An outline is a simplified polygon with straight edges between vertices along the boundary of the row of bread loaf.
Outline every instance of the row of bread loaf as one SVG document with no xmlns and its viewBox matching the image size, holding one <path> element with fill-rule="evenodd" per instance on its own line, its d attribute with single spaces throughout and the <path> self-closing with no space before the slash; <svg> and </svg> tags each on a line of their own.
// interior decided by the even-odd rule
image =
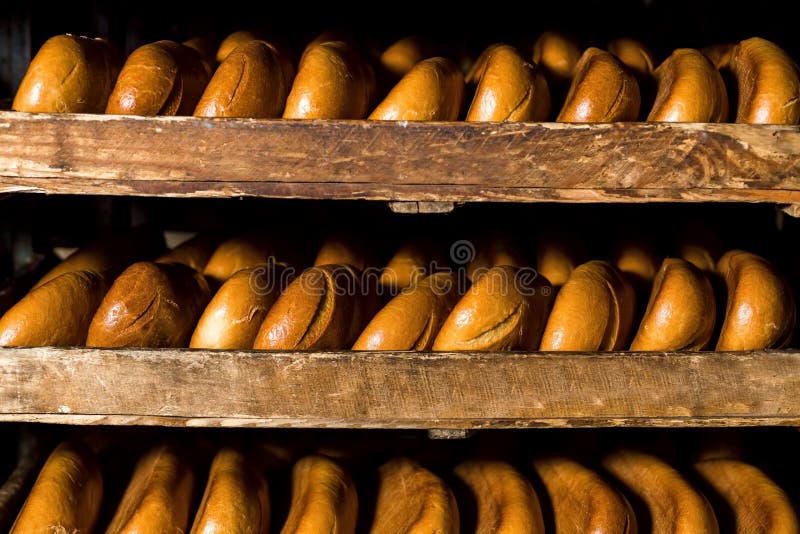
<svg viewBox="0 0 800 534">
<path fill-rule="evenodd" d="M 612 261 L 584 261 L 567 240 L 554 235 L 539 242 L 535 270 L 528 265 L 518 246 L 505 236 L 493 234 L 478 241 L 474 256 L 460 269 L 450 269 L 430 241 L 414 240 L 399 248 L 383 269 L 371 268 L 361 241 L 333 234 L 319 249 L 312 268 L 301 271 L 285 261 L 292 246 L 262 233 L 247 234 L 222 241 L 210 235 L 194 237 L 154 261 L 141 261 L 149 234 L 136 233 L 82 248 L 52 269 L 0 319 L 0 346 L 188 347 L 221 349 L 502 351 L 507 350 L 576 351 L 640 350 L 647 351 L 701 350 L 736 351 L 787 347 L 796 322 L 796 304 L 788 281 L 766 258 L 734 249 L 720 256 L 696 243 L 681 248 L 674 257 L 660 258 L 644 245 L 633 240 L 620 247 Z"/>
<path fill-rule="evenodd" d="M 291 495 L 288 513 L 279 532 L 283 534 L 352 534 L 357 530 L 374 534 L 456 534 L 461 531 L 479 534 L 566 534 L 651 532 L 655 534 L 719 534 L 721 524 L 740 534 L 798 534 L 800 525 L 789 495 L 759 467 L 725 451 L 706 451 L 684 469 L 639 448 L 619 448 L 603 455 L 597 464 L 578 461 L 563 453 L 538 456 L 521 468 L 499 455 L 470 455 L 450 469 L 451 462 L 439 462 L 429 468 L 406 456 L 397 456 L 372 469 L 375 483 L 358 485 L 350 473 L 352 464 L 357 468 L 386 454 L 353 446 L 302 456 L 275 445 L 268 447 L 227 445 L 217 451 L 206 474 L 199 469 L 197 455 L 177 443 L 161 443 L 143 453 L 131 474 L 124 491 L 108 524 L 98 524 L 102 506 L 108 508 L 110 478 L 98 459 L 98 446 L 74 440 L 60 444 L 49 456 L 18 515 L 10 534 L 70 533 L 91 534 L 105 527 L 106 534 L 176 533 L 209 534 L 265 534 L 278 531 L 272 501 L 283 492 Z M 288 488 L 274 482 L 282 463 L 293 465 Z M 199 506 L 195 502 L 206 480 Z"/>
<path fill-rule="evenodd" d="M 274 45 L 251 32 L 235 32 L 216 48 L 200 38 L 185 42 L 160 41 L 139 47 L 125 60 L 104 40 L 62 34 L 48 40 L 34 57 L 12 103 L 13 110 L 33 112 L 77 112 L 146 115 L 194 115 L 204 117 L 403 120 L 466 121 L 545 121 L 556 109 L 559 122 L 610 122 L 638 120 L 644 104 L 639 84 L 658 87 L 646 120 L 666 122 L 723 122 L 729 119 L 728 91 L 719 71 L 729 71 L 736 82 L 735 122 L 797 124 L 800 119 L 800 74 L 794 61 L 775 43 L 755 37 L 734 45 L 715 46 L 701 51 L 685 48 L 677 49 L 657 67 L 651 53 L 641 44 L 628 38 L 615 40 L 604 50 L 592 47 L 582 51 L 574 41 L 556 32 L 546 32 L 536 41 L 530 59 L 513 46 L 498 43 L 487 48 L 465 74 L 452 60 L 439 56 L 420 38 L 408 37 L 393 44 L 380 54 L 378 75 L 365 54 L 351 40 L 335 32 L 325 33 L 306 46 L 297 65 L 284 47 Z M 388 79 L 395 85 L 385 94 L 380 94 L 377 79 Z"/>
</svg>

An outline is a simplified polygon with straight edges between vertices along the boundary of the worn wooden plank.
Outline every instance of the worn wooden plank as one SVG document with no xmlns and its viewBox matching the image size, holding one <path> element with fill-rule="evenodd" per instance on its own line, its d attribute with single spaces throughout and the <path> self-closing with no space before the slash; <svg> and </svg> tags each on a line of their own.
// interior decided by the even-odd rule
<svg viewBox="0 0 800 534">
<path fill-rule="evenodd" d="M 85 424 L 155 424 L 215 426 L 419 428 L 507 428 L 549 426 L 611 426 L 623 424 L 663 426 L 800 425 L 800 351 L 771 351 L 744 353 L 487 354 L 479 353 L 278 353 L 247 351 L 130 350 L 22 348 L 0 349 L 0 419 Z"/>
<path fill-rule="evenodd" d="M 0 172 L 2 191 L 41 191 L 51 193 L 129 194 L 195 196 L 251 195 L 314 198 L 360 198 L 397 201 L 452 202 L 481 200 L 510 201 L 740 201 L 800 203 L 800 131 L 797 127 L 720 124 L 615 124 L 569 125 L 562 124 L 378 123 L 363 121 L 290 121 L 274 120 L 118 117 L 98 115 L 55 115 L 0 112 Z"/>
</svg>

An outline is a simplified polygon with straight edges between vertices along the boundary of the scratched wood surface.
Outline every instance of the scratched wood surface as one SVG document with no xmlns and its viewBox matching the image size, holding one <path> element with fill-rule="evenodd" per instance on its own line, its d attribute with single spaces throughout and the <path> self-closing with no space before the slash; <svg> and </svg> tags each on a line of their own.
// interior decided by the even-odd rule
<svg viewBox="0 0 800 534">
<path fill-rule="evenodd" d="M 263 121 L 243 119 L 150 118 L 91 115 L 26 114 L 0 111 L 0 192 L 26 191 L 52 193 L 194 196 L 251 196 L 318 198 L 353 198 L 398 201 L 543 201 L 588 202 L 720 201 L 800 203 L 800 131 L 797 127 L 720 124 L 620 124 L 570 125 L 558 124 L 378 123 L 363 121 Z"/>
<path fill-rule="evenodd" d="M 191 351 L 187 350 L 18 348 L 0 350 L 0 420 L 85 424 L 211 426 L 409 428 L 493 428 L 639 425 L 667 426 L 800 425 L 800 351 L 773 351 L 745 353 L 486 354 L 476 353 L 277 353 L 246 351 Z"/>
</svg>

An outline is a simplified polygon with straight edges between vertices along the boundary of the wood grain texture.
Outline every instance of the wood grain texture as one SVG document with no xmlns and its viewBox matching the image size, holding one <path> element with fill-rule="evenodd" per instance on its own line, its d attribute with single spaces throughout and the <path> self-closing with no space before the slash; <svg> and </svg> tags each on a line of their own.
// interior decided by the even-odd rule
<svg viewBox="0 0 800 534">
<path fill-rule="evenodd" d="M 799 127 L 722 124 L 644 124 L 628 123 L 581 125 L 504 123 L 500 124 L 339 121 L 272 121 L 240 119 L 152 118 L 87 115 L 26 114 L 0 111 L 0 192 L 26 192 L 182 196 L 256 196 L 302 198 L 337 198 L 433 202 L 495 201 L 628 202 L 679 201 L 728 201 L 800 203 L 800 131 Z"/>
<path fill-rule="evenodd" d="M 0 420 L 52 422 L 76 424 L 149 424 L 187 426 L 341 427 L 390 428 L 502 428 L 562 426 L 713 426 L 800 425 L 800 351 L 767 351 L 747 353 L 484 354 L 474 353 L 331 353 L 104 349 L 0 348 Z"/>
</svg>

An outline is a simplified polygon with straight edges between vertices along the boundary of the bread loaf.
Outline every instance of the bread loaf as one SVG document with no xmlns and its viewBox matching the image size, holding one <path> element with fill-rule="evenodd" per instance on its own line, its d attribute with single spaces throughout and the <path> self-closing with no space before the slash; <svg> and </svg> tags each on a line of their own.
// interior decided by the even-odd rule
<svg viewBox="0 0 800 534">
<path fill-rule="evenodd" d="M 730 59 L 733 51 L 736 46 L 734 43 L 721 43 L 702 48 L 701 51 L 712 63 L 717 69 L 723 69 L 729 67 Z"/>
<path fill-rule="evenodd" d="M 318 252 L 314 261 L 315 266 L 339 264 L 342 265 L 349 265 L 361 271 L 368 267 L 369 263 L 363 241 L 355 236 L 344 234 L 331 234 L 325 239 Z"/>
<path fill-rule="evenodd" d="M 235 448 L 225 447 L 216 454 L 211 466 L 205 491 L 193 524 L 190 534 L 268 534 L 270 523 L 270 505 L 268 485 L 259 465 L 243 452 Z"/>
<path fill-rule="evenodd" d="M 724 82 L 719 72 L 700 51 L 684 48 L 675 50 L 654 72 L 658 87 L 655 103 L 646 120 L 661 122 L 723 122 L 727 119 L 728 109 L 728 99 Z"/>
<path fill-rule="evenodd" d="M 454 471 L 456 475 L 469 489 L 477 505 L 477 519 L 474 534 L 544 534 L 545 530 L 539 500 L 529 481 L 509 463 L 496 460 L 468 460 L 457 465 Z"/>
<path fill-rule="evenodd" d="M 369 116 L 369 120 L 453 121 L 458 119 L 464 96 L 464 76 L 451 60 L 440 57 L 434 57 L 419 62 L 395 85 L 384 99 Z"/>
<path fill-rule="evenodd" d="M 705 497 L 694 489 L 676 470 L 657 457 L 637 451 L 621 449 L 605 456 L 602 462 L 603 466 L 643 503 L 646 508 L 651 521 L 651 533 L 656 534 L 719 534 L 719 529 L 714 512 Z"/>
<path fill-rule="evenodd" d="M 502 44 L 489 46 L 480 56 L 466 78 L 467 84 L 476 84 L 475 94 L 466 116 L 466 121 L 543 121 L 548 118 L 550 111 L 550 93 L 544 76 L 538 67 L 527 62 L 514 47 Z"/>
<path fill-rule="evenodd" d="M 558 456 L 537 458 L 533 463 L 534 470 L 541 480 L 546 492 L 543 498 L 543 507 L 549 505 L 557 534 L 613 533 L 628 534 L 637 534 L 636 518 L 627 500 L 597 473 L 572 460 Z"/>
<path fill-rule="evenodd" d="M 213 73 L 217 64 L 216 58 L 217 46 L 218 41 L 210 36 L 206 35 L 202 36 L 193 37 L 182 42 L 183 45 L 192 49 L 199 53 L 204 65 L 209 73 Z"/>
<path fill-rule="evenodd" d="M 631 345 L 631 351 L 658 351 L 701 350 L 707 347 L 713 333 L 716 316 L 716 307 L 713 289 L 708 279 L 701 270 L 690 263 L 678 258 L 667 258 L 663 262 L 655 278 L 646 311 Z"/>
<path fill-rule="evenodd" d="M 453 273 L 437 273 L 427 277 L 410 287 L 405 289 L 378 312 L 361 333 L 353 346 L 353 350 L 412 350 L 423 351 L 430 350 L 442 324 L 450 312 L 456 300 L 458 281 Z"/>
<path fill-rule="evenodd" d="M 555 31 L 546 31 L 539 36 L 533 47 L 532 61 L 542 68 L 549 82 L 559 85 L 568 85 L 572 79 L 575 68 L 581 57 L 581 51 L 577 44 L 572 38 Z"/>
<path fill-rule="evenodd" d="M 596 48 L 589 48 L 583 54 L 575 67 L 572 83 L 563 106 L 557 118 L 557 122 L 571 122 L 575 123 L 633 121 L 638 117 L 640 106 L 640 94 L 637 81 L 615 57 L 609 53 Z"/>
<path fill-rule="evenodd" d="M 207 276 L 217 282 L 222 283 L 235 273 L 245 268 L 249 268 L 268 263 L 268 259 L 273 250 L 273 244 L 271 239 L 263 233 L 248 233 L 231 238 L 223 242 L 217 247 L 208 261 L 203 272 Z"/>
<path fill-rule="evenodd" d="M 309 45 L 301 58 L 296 76 L 287 100 L 283 117 L 290 119 L 363 119 L 367 114 L 372 104 L 376 90 L 376 82 L 374 72 L 371 67 L 356 49 L 345 41 L 327 41 L 323 40 Z"/>
<path fill-rule="evenodd" d="M 142 46 L 134 51 L 127 59 L 117 79 L 105 109 L 106 114 L 139 115 L 151 116 L 158 115 L 190 115 L 194 109 L 208 82 L 211 74 L 200 55 L 195 50 L 173 41 L 164 40 Z"/>
<path fill-rule="evenodd" d="M 65 273 L 32 290 L 5 313 L 0 320 L 0 346 L 82 346 L 86 344 L 89 327 L 95 313 L 104 297 L 108 284 L 102 275 L 88 271 L 74 271 Z"/>
<path fill-rule="evenodd" d="M 228 278 L 216 293 L 204 310 L 193 333 L 189 347 L 194 348 L 225 349 L 252 349 L 257 333 L 268 311 L 280 294 L 284 280 L 284 270 L 282 266 L 271 264 L 241 270 Z"/>
<path fill-rule="evenodd" d="M 386 463 L 379 468 L 379 481 L 375 513 L 369 534 L 419 534 L 423 533 L 454 534 L 459 533 L 459 515 L 455 498 L 450 489 L 441 479 L 414 461 L 406 458 L 397 458 Z"/>
<path fill-rule="evenodd" d="M 766 260 L 754 254 L 739 250 L 732 250 L 723 255 L 717 263 L 717 271 L 724 280 L 727 288 L 727 301 L 725 317 L 716 347 L 716 351 L 730 351 L 759 350 L 767 348 L 779 348 L 787 346 L 791 340 L 796 318 L 796 308 L 791 289 L 786 280 L 776 268 Z"/>
<path fill-rule="evenodd" d="M 527 350 L 535 350 L 539 343 L 545 322 L 552 303 L 553 292 L 548 281 L 531 270 L 519 269 L 508 266 L 500 266 L 491 269 L 478 279 L 454 307 L 442 326 L 433 344 L 433 351 L 452 351 Z"/>
<path fill-rule="evenodd" d="M 399 79 L 409 72 L 416 64 L 425 59 L 433 56 L 433 48 L 427 40 L 419 36 L 409 36 L 400 39 L 392 44 L 383 51 L 380 56 L 380 64 L 387 73 L 394 78 Z"/>
<path fill-rule="evenodd" d="M 118 52 L 105 40 L 71 35 L 59 35 L 46 40 L 31 62 L 16 94 L 12 106 L 12 110 L 25 112 L 66 113 L 102 113 L 105 109 L 107 101 L 121 67 L 122 59 Z"/>
<path fill-rule="evenodd" d="M 635 309 L 635 296 L 631 287 L 616 269 L 606 262 L 598 261 L 591 261 L 576 268 L 559 291 L 545 327 L 540 347 L 541 351 L 578 351 L 619 350 L 627 346 Z"/>
<path fill-rule="evenodd" d="M 630 237 L 616 244 L 612 256 L 612 262 L 623 274 L 627 276 L 634 285 L 649 288 L 655 277 L 661 263 L 660 255 L 653 245 L 652 240 L 645 236 L 634 237 Z"/>
<path fill-rule="evenodd" d="M 537 236 L 536 245 L 536 267 L 539 273 L 552 283 L 554 288 L 559 288 L 564 285 L 572 272 L 583 260 L 585 256 L 585 251 L 580 241 L 571 233 L 558 230 L 547 229 Z"/>
<path fill-rule="evenodd" d="M 722 499 L 732 513 L 737 534 L 800 534 L 800 522 L 786 493 L 757 467 L 738 460 L 730 459 L 710 459 L 695 463 L 694 468 Z"/>
<path fill-rule="evenodd" d="M 265 37 L 257 32 L 250 30 L 240 30 L 232 33 L 223 39 L 218 48 L 216 54 L 216 63 L 222 63 L 240 46 L 256 40 L 261 40 Z"/>
<path fill-rule="evenodd" d="M 467 259 L 465 272 L 467 277 L 473 283 L 491 269 L 500 266 L 507 266 L 523 268 L 527 267 L 528 263 L 521 246 L 506 234 L 498 232 L 491 231 L 478 238 L 475 247 L 469 242 L 456 242 L 451 247 L 451 259 L 458 264 L 463 265 Z"/>
<path fill-rule="evenodd" d="M 48 458 L 29 493 L 11 529 L 11 534 L 37 534 L 54 533 L 91 534 L 99 514 L 103 496 L 103 482 L 101 470 L 92 452 L 82 444 L 75 442 L 66 442 L 59 445 Z"/>
<path fill-rule="evenodd" d="M 273 118 L 281 116 L 292 81 L 294 72 L 289 61 L 270 43 L 256 40 L 247 42 L 237 48 L 221 63 L 206 87 L 194 111 L 194 116 L 205 117 L 226 117 Z"/>
<path fill-rule="evenodd" d="M 199 272 L 202 272 L 208 263 L 211 256 L 221 242 L 218 236 L 211 234 L 199 235 L 189 239 L 158 258 L 155 262 L 162 263 L 180 263 L 186 265 Z"/>
<path fill-rule="evenodd" d="M 186 347 L 196 323 L 210 297 L 210 289 L 204 277 L 186 265 L 174 263 L 139 262 L 132 265 L 115 280 L 99 307 L 89 327 L 87 346 L 102 347 Z"/>
<path fill-rule="evenodd" d="M 388 263 L 381 273 L 379 281 L 379 285 L 391 295 L 415 284 L 428 274 L 447 267 L 446 259 L 438 252 L 436 245 L 432 241 L 423 239 L 417 239 L 408 242 L 401 246 Z"/>
<path fill-rule="evenodd" d="M 737 81 L 738 89 L 737 123 L 772 124 L 783 124 L 796 125 L 800 119 L 800 72 L 796 63 L 776 44 L 761 38 L 752 38 L 740 42 L 731 53 L 729 67 Z"/>
<path fill-rule="evenodd" d="M 148 451 L 138 462 L 127 487 L 105 534 L 137 534 L 147 532 L 167 532 L 171 533 L 186 532 L 188 527 L 190 508 L 195 490 L 196 478 L 191 465 L 186 459 L 186 452 L 171 445 L 159 445 Z"/>
<path fill-rule="evenodd" d="M 80 271 L 90 271 L 98 273 L 110 280 L 114 279 L 119 273 L 133 262 L 151 257 L 163 250 L 163 236 L 158 235 L 148 228 L 138 228 L 127 234 L 120 236 L 112 236 L 98 240 L 80 248 L 45 274 L 33 287 L 37 287 L 67 272 Z"/>
<path fill-rule="evenodd" d="M 363 316 L 358 317 L 363 296 L 360 284 L 360 273 L 348 265 L 323 265 L 309 269 L 293 280 L 269 310 L 257 334 L 253 348 L 273 350 L 310 350 L 343 349 L 351 346 L 363 325 Z"/>
<path fill-rule="evenodd" d="M 336 462 L 326 457 L 318 455 L 312 455 L 300 459 L 295 465 L 292 472 L 292 497 L 288 517 L 280 534 L 304 534 L 309 533 L 354 534 L 358 513 L 358 498 L 354 484 L 348 473 Z"/>
<path fill-rule="evenodd" d="M 655 67 L 655 62 L 652 54 L 645 45 L 638 41 L 630 38 L 616 38 L 608 45 L 607 50 L 616 57 L 624 65 L 637 75 L 643 77 L 647 77 L 652 75 Z"/>
</svg>

